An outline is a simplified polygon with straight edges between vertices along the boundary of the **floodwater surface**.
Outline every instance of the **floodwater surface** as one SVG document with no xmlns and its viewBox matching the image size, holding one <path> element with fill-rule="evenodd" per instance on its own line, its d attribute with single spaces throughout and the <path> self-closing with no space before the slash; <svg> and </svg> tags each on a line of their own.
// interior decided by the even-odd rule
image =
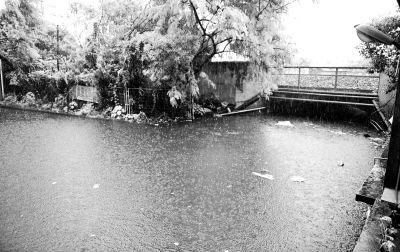
<svg viewBox="0 0 400 252">
<path fill-rule="evenodd" d="M 230 117 L 160 126 L 140 125 L 116 121 L 94 120 L 4 109 L 0 109 L 0 250 L 5 251 L 273 251 L 351 251 L 361 230 L 366 208 L 362 203 L 355 202 L 355 194 L 372 167 L 373 157 L 379 152 L 362 134 L 368 129 L 346 123 L 330 123 L 300 119 L 290 119 L 294 127 L 275 125 L 286 118 L 266 115 Z M 305 182 L 292 182 L 292 176 L 300 176 Z M 338 161 L 343 162 L 345 166 L 338 166 Z M 260 177 L 252 172 L 268 176 Z"/>
</svg>

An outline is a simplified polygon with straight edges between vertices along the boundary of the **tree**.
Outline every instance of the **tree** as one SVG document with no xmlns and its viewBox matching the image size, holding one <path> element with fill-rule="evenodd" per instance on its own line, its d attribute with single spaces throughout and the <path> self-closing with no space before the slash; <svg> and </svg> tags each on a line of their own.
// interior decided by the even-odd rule
<svg viewBox="0 0 400 252">
<path fill-rule="evenodd" d="M 385 73 L 391 78 L 392 84 L 387 91 L 390 92 L 396 88 L 395 81 L 396 72 L 398 59 L 400 54 L 398 50 L 392 46 L 385 45 L 380 43 L 362 43 L 359 47 L 360 54 L 371 61 L 372 69 L 376 71 Z M 398 42 L 400 42 L 400 15 L 393 16 L 377 20 L 374 20 L 371 24 L 372 26 L 394 38 Z"/>
</svg>

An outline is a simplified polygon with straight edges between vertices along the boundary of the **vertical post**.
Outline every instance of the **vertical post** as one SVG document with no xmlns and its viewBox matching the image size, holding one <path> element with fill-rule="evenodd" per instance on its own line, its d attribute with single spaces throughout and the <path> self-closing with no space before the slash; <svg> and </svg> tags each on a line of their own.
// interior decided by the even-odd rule
<svg viewBox="0 0 400 252">
<path fill-rule="evenodd" d="M 335 89 L 337 89 L 338 73 L 338 67 L 336 67 L 335 76 L 334 90 Z"/>
<path fill-rule="evenodd" d="M 3 101 L 5 97 L 5 93 L 3 79 L 3 72 L 2 61 L 0 58 L 0 77 L 1 89 L 1 93 L 0 100 Z"/>
<path fill-rule="evenodd" d="M 400 77 L 397 72 L 397 83 L 395 103 L 394 107 L 392 128 L 389 146 L 387 165 L 384 183 L 384 192 L 382 196 L 382 200 L 386 200 L 398 204 L 398 195 L 400 175 L 399 165 L 400 163 Z M 390 195 L 387 199 L 385 191 L 390 191 L 388 190 L 394 189 L 394 193 L 395 201 Z"/>
<path fill-rule="evenodd" d="M 60 71 L 59 66 L 59 25 L 57 25 L 56 41 L 56 53 L 57 67 L 57 71 Z"/>
<path fill-rule="evenodd" d="M 300 81 L 301 71 L 301 67 L 299 67 L 298 70 L 298 89 L 300 89 Z"/>
</svg>

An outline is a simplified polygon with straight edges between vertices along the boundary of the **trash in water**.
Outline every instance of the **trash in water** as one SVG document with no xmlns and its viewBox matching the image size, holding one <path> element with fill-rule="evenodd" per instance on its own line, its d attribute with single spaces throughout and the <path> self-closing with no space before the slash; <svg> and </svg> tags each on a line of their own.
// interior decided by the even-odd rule
<svg viewBox="0 0 400 252">
<path fill-rule="evenodd" d="M 218 136 L 222 136 L 222 134 L 218 132 L 215 132 L 211 134 Z"/>
<path fill-rule="evenodd" d="M 96 235 L 95 234 L 91 234 L 90 237 L 95 237 Z"/>
<path fill-rule="evenodd" d="M 227 134 L 232 135 L 239 135 L 239 132 L 229 132 L 228 130 Z"/>
<path fill-rule="evenodd" d="M 364 133 L 363 136 L 368 138 L 369 137 L 371 136 L 367 133 Z"/>
<path fill-rule="evenodd" d="M 332 133 L 340 135 L 346 135 L 346 133 L 341 131 L 329 131 Z"/>
<path fill-rule="evenodd" d="M 179 246 L 179 243 L 177 242 L 174 243 L 175 246 Z"/>
<path fill-rule="evenodd" d="M 273 175 L 268 174 L 264 174 L 256 172 L 252 172 L 252 174 L 260 177 L 272 180 L 274 179 Z"/>
<path fill-rule="evenodd" d="M 227 188 L 231 188 L 232 186 L 233 185 L 228 185 Z"/>
<path fill-rule="evenodd" d="M 279 122 L 275 125 L 282 126 L 294 127 L 294 125 L 289 121 L 277 121 Z"/>
<path fill-rule="evenodd" d="M 337 161 L 337 166 L 344 166 L 344 162 L 342 161 Z"/>
<path fill-rule="evenodd" d="M 58 182 L 52 182 L 52 185 L 54 185 Z"/>
<path fill-rule="evenodd" d="M 99 188 L 100 184 L 94 184 L 93 187 L 93 189 L 95 189 Z"/>
<path fill-rule="evenodd" d="M 383 144 L 385 141 L 384 139 L 378 138 L 373 138 L 371 137 L 368 139 L 374 142 Z"/>
<path fill-rule="evenodd" d="M 291 177 L 291 180 L 294 182 L 303 182 L 306 180 L 302 177 L 298 176 L 295 176 Z"/>
</svg>

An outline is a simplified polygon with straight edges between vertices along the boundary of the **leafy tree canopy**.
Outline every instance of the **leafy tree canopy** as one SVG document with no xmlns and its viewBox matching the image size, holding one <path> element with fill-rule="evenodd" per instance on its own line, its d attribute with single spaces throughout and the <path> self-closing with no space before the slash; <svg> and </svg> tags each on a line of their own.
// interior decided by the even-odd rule
<svg viewBox="0 0 400 252">
<path fill-rule="evenodd" d="M 371 60 L 372 67 L 375 71 L 379 72 L 383 72 L 387 74 L 391 79 L 394 84 L 395 79 L 397 64 L 399 57 L 399 51 L 395 47 L 386 45 L 379 43 L 362 43 L 359 47 L 360 54 L 366 58 Z M 393 38 L 398 42 L 400 42 L 400 15 L 396 15 L 394 16 L 388 17 L 381 19 L 372 21 L 371 25 L 381 31 L 387 34 Z M 396 85 L 392 85 L 389 91 L 394 89 Z"/>
</svg>

